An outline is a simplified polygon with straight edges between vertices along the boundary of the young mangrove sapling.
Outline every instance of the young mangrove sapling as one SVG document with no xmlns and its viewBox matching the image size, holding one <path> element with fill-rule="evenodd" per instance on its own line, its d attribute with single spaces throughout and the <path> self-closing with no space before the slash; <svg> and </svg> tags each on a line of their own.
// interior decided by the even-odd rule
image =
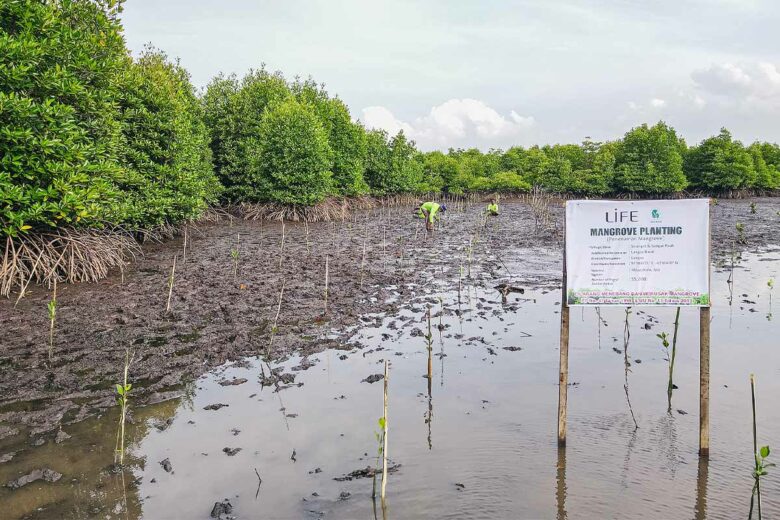
<svg viewBox="0 0 780 520">
<path fill-rule="evenodd" d="M 230 253 L 233 260 L 234 266 L 233 272 L 234 276 L 234 282 L 237 278 L 238 260 L 239 261 L 240 252 L 239 248 L 240 244 L 240 234 L 237 234 L 237 240 L 235 249 L 231 249 Z"/>
<path fill-rule="evenodd" d="M 755 383 L 755 378 L 752 373 L 750 376 L 751 394 L 752 416 L 753 449 L 754 453 L 754 467 L 753 472 L 754 484 L 751 495 L 749 514 L 748 520 L 753 518 L 754 500 L 757 505 L 758 520 L 762 520 L 761 486 L 761 477 L 768 474 L 767 468 L 775 466 L 775 463 L 767 463 L 766 460 L 770 454 L 770 450 L 769 446 L 762 446 L 759 450 L 757 442 Z"/>
<path fill-rule="evenodd" d="M 48 315 L 50 322 L 50 331 L 48 355 L 50 366 L 53 358 L 53 345 L 56 316 L 57 298 L 57 281 L 55 277 L 53 285 L 53 291 L 51 299 L 47 304 Z"/>
<path fill-rule="evenodd" d="M 130 393 L 132 388 L 132 384 L 128 383 L 128 376 L 129 368 L 135 356 L 130 354 L 130 350 L 126 349 L 125 354 L 126 352 L 123 376 L 123 382 L 120 384 L 116 384 L 117 400 L 120 407 L 120 414 L 115 451 L 115 460 L 118 460 L 119 464 L 123 464 L 125 449 L 125 427 Z"/>
</svg>

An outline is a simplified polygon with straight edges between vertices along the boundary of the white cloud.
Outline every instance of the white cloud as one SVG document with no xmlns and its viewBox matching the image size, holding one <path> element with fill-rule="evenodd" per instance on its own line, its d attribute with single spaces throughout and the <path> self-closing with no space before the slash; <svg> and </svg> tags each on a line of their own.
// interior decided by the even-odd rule
<svg viewBox="0 0 780 520">
<path fill-rule="evenodd" d="M 405 134 L 410 135 L 414 132 L 410 125 L 399 120 L 393 115 L 391 111 L 384 107 L 380 106 L 371 106 L 363 109 L 363 122 L 369 128 L 381 129 L 385 130 L 391 135 L 397 134 L 399 131 L 403 130 Z"/>
<path fill-rule="evenodd" d="M 433 107 L 427 115 L 414 119 L 410 124 L 395 117 L 387 108 L 376 106 L 363 109 L 363 121 L 368 128 L 381 128 L 393 134 L 401 130 L 409 137 L 415 140 L 421 148 L 428 149 L 455 146 L 478 146 L 483 145 L 496 146 L 514 144 L 537 124 L 533 117 L 521 115 L 512 109 L 507 118 L 481 101 L 473 99 L 452 99 Z"/>
<path fill-rule="evenodd" d="M 700 89 L 711 94 L 733 98 L 734 100 L 753 98 L 780 100 L 780 72 L 775 64 L 766 62 L 755 62 L 737 66 L 730 63 L 712 64 L 709 68 L 696 71 L 692 74 L 692 78 Z"/>
</svg>

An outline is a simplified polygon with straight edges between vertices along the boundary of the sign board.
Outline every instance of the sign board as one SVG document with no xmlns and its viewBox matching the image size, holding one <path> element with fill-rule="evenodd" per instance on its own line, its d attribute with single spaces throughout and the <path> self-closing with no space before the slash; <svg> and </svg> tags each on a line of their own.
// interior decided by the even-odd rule
<svg viewBox="0 0 780 520">
<path fill-rule="evenodd" d="M 652 305 L 709 307 L 709 285 L 710 236 L 709 199 L 688 199 L 683 200 L 633 201 L 569 201 L 566 205 L 566 292 L 568 305 L 606 306 L 611 305 L 629 306 Z"/>
</svg>

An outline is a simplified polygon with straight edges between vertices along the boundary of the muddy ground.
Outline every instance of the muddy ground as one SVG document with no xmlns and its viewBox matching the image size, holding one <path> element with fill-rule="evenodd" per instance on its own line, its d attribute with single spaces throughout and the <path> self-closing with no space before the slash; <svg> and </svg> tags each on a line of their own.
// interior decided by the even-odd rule
<svg viewBox="0 0 780 520">
<path fill-rule="evenodd" d="M 524 287 L 559 284 L 560 264 L 533 274 L 508 273 L 504 260 L 521 248 L 536 248 L 554 254 L 561 248 L 562 205 L 551 206 L 555 228 L 535 230 L 534 213 L 526 203 L 503 203 L 501 216 L 481 224 L 483 204 L 450 209 L 439 229 L 429 236 L 408 207 L 379 209 L 359 214 L 351 221 L 313 224 L 285 223 L 283 244 L 281 223 L 229 221 L 190 228 L 185 260 L 182 238 L 144 246 L 143 258 L 98 284 L 59 287 L 53 361 L 49 366 L 48 290 L 36 286 L 15 306 L 15 299 L 0 301 L 0 440 L 15 441 L 27 437 L 33 446 L 54 439 L 60 426 L 83 420 L 115 405 L 115 384 L 120 380 L 127 348 L 134 353 L 131 376 L 135 404 L 149 404 L 181 396 L 185 384 L 218 364 L 251 356 L 270 356 L 275 359 L 297 353 L 305 356 L 329 348 L 345 348 L 344 339 L 366 313 L 377 312 L 392 313 L 409 295 L 409 284 L 426 284 L 435 276 L 457 288 L 461 265 L 467 270 L 469 241 L 474 244 L 471 261 L 488 284 L 505 280 Z M 775 241 L 780 225 L 780 199 L 722 200 L 712 210 L 714 258 L 729 258 L 737 238 L 736 223 L 742 222 L 747 245 L 736 245 L 737 250 L 752 249 Z M 178 256 L 170 313 L 165 312 L 173 256 Z M 329 275 L 328 313 L 324 301 L 326 255 Z M 237 276 L 231 250 L 239 250 Z M 277 313 L 276 334 L 272 334 Z"/>
</svg>

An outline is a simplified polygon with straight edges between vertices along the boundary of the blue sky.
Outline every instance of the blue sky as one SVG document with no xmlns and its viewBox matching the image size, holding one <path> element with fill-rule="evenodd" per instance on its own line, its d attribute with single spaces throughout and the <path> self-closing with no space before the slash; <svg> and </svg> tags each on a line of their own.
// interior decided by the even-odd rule
<svg viewBox="0 0 780 520">
<path fill-rule="evenodd" d="M 135 53 L 149 42 L 181 61 L 201 88 L 218 72 L 241 74 L 262 63 L 289 76 L 313 76 L 350 105 L 353 116 L 369 126 L 406 131 L 424 150 L 473 145 L 482 148 L 579 141 L 588 136 L 600 140 L 616 138 L 635 125 L 662 119 L 673 125 L 692 144 L 726 126 L 740 139 L 780 141 L 780 38 L 775 37 L 780 23 L 780 5 L 772 0 L 475 0 L 471 1 L 299 0 L 127 0 L 123 16 L 128 44 Z"/>
</svg>

